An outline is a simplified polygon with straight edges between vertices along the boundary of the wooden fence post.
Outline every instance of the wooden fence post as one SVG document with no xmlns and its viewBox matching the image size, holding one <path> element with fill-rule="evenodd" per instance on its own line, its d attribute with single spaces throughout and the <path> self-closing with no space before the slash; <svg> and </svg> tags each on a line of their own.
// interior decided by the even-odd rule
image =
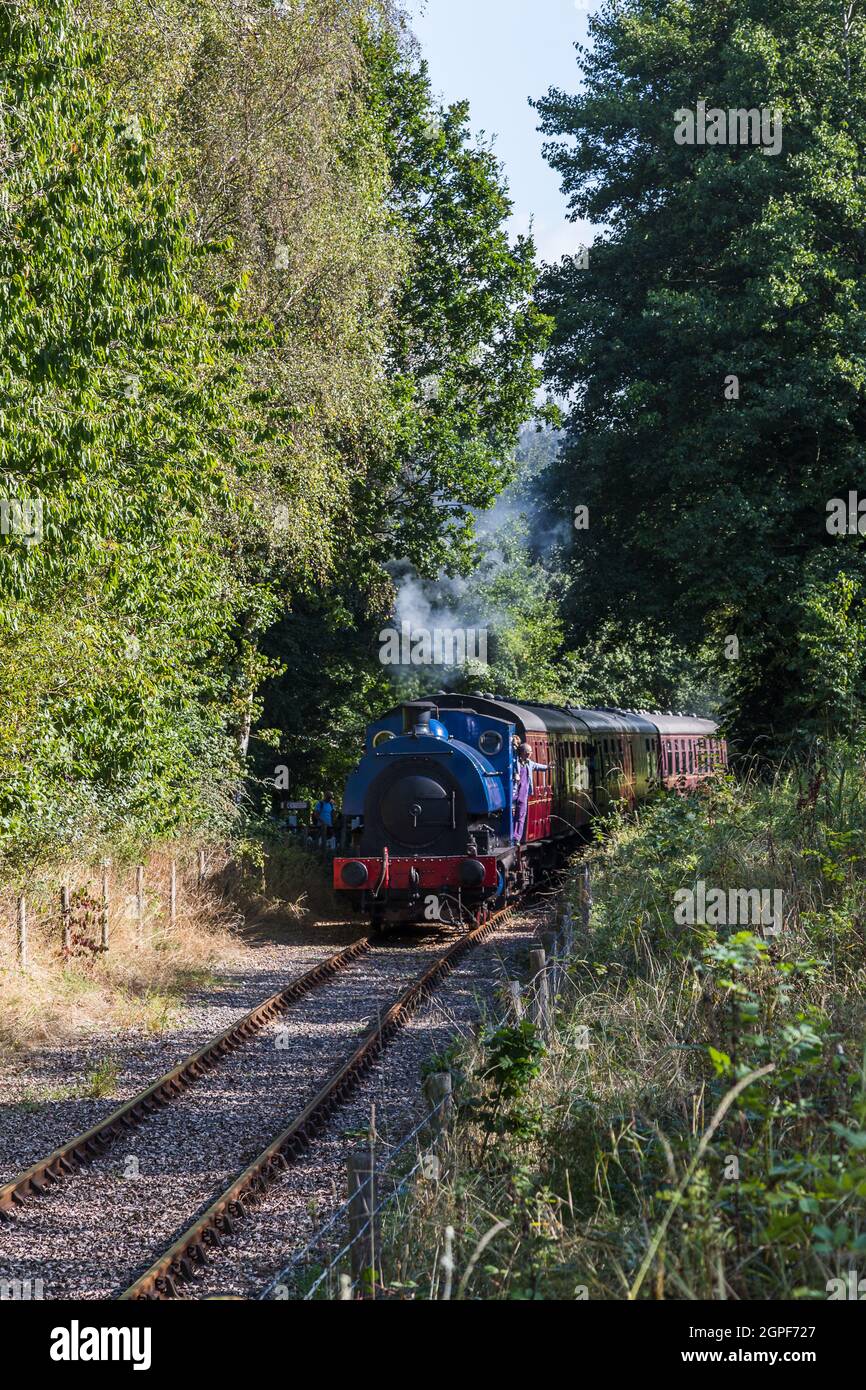
<svg viewBox="0 0 866 1390">
<path fill-rule="evenodd" d="M 109 946 L 109 889 L 108 866 L 109 861 L 103 862 L 102 883 L 101 931 L 101 946 L 103 951 L 107 951 Z"/>
<path fill-rule="evenodd" d="M 559 939 L 556 932 L 543 932 L 540 938 L 545 951 L 548 963 L 548 971 L 549 985 L 552 996 L 556 998 L 559 994 L 561 969 L 559 955 Z"/>
<path fill-rule="evenodd" d="M 562 926 L 562 945 L 563 955 L 567 958 L 571 956 L 573 952 L 574 940 L 574 925 L 571 904 L 566 902 L 564 908 Z"/>
<path fill-rule="evenodd" d="M 434 1145 L 437 1149 L 441 1149 L 447 1141 L 452 1113 L 452 1077 L 450 1071 L 428 1075 L 423 1082 L 424 1095 L 431 1112 L 430 1119 Z"/>
<path fill-rule="evenodd" d="M 25 897 L 22 893 L 17 900 L 17 940 L 16 947 L 18 964 L 21 969 L 25 969 L 27 965 L 27 910 Z"/>
<path fill-rule="evenodd" d="M 169 918 L 171 928 L 175 928 L 177 911 L 177 869 L 176 860 L 172 857 L 170 869 Z"/>
<path fill-rule="evenodd" d="M 62 933 L 62 948 L 64 952 L 69 952 L 71 948 L 71 912 L 69 888 L 65 884 L 60 889 Z"/>
<path fill-rule="evenodd" d="M 506 985 L 506 1000 L 508 1012 L 513 1021 L 518 1024 L 523 1020 L 525 1011 L 521 983 L 516 980 L 507 980 Z"/>
<path fill-rule="evenodd" d="M 376 1238 L 376 1180 L 372 1144 L 350 1151 L 347 1161 L 349 1238 L 351 1242 L 350 1255 L 353 1280 L 357 1286 L 357 1296 L 363 1299 L 370 1290 L 375 1291 L 375 1261 L 378 1242 Z"/>
<path fill-rule="evenodd" d="M 589 864 L 583 864 L 580 899 L 582 926 L 585 933 L 589 931 L 591 912 L 593 902 Z"/>
<path fill-rule="evenodd" d="M 550 1032 L 550 995 L 546 962 L 546 955 L 544 949 L 534 949 L 529 952 L 529 961 L 532 978 L 532 986 L 530 998 L 530 1017 L 541 1037 L 546 1039 Z"/>
<path fill-rule="evenodd" d="M 145 907 L 144 896 L 144 865 L 138 864 L 136 872 L 136 886 L 137 948 L 142 945 L 144 930 L 144 911 Z"/>
<path fill-rule="evenodd" d="M 455 1265 L 454 1258 L 454 1242 L 455 1232 L 453 1227 L 449 1225 L 445 1229 L 444 1249 L 441 1264 L 443 1279 L 442 1291 L 439 1298 L 444 1301 L 449 1301 L 451 1298 Z"/>
</svg>

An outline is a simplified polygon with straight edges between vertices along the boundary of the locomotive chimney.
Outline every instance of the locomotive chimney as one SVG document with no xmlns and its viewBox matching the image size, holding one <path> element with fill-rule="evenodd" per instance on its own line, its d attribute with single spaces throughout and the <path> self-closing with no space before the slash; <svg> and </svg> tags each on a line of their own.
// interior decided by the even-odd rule
<svg viewBox="0 0 866 1390">
<path fill-rule="evenodd" d="M 438 712 L 436 706 L 431 702 L 419 701 L 405 703 L 402 708 L 403 716 L 403 734 L 411 734 L 416 737 L 431 735 L 430 724 L 431 718 Z"/>
</svg>

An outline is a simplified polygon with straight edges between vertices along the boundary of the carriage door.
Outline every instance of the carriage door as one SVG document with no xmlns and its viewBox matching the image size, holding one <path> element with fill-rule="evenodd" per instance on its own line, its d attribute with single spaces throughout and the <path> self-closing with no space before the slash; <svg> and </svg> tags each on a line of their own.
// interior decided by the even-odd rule
<svg viewBox="0 0 866 1390">
<path fill-rule="evenodd" d="M 608 785 L 607 781 L 609 761 L 608 748 L 608 741 L 600 735 L 596 735 L 590 744 L 591 754 L 590 771 L 591 789 L 592 797 L 596 813 L 604 813 L 608 808 L 609 802 Z"/>
<path fill-rule="evenodd" d="M 535 840 L 546 837 L 550 834 L 554 769 L 552 762 L 555 756 L 555 745 L 546 738 L 533 738 L 530 744 L 532 761 L 547 764 L 546 770 L 536 770 L 533 774 L 533 792 L 529 806 L 527 840 Z"/>
<path fill-rule="evenodd" d="M 635 763 L 632 736 L 628 733 L 621 735 L 623 772 L 623 787 L 622 794 L 630 808 L 634 807 L 636 801 L 635 778 Z"/>
</svg>

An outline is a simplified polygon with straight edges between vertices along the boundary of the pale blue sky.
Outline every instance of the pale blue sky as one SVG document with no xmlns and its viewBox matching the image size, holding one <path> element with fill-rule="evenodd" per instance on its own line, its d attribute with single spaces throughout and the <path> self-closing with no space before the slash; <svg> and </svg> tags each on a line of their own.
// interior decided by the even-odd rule
<svg viewBox="0 0 866 1390">
<path fill-rule="evenodd" d="M 527 231 L 531 216 L 540 258 L 553 261 L 592 240 L 592 230 L 584 223 L 569 223 L 558 177 L 543 159 L 537 114 L 528 104 L 528 97 L 540 97 L 551 85 L 567 91 L 577 91 L 579 79 L 574 43 L 586 41 L 587 15 L 598 6 L 591 0 L 403 0 L 429 67 L 434 91 L 448 102 L 464 98 L 470 100 L 473 129 L 497 136 L 495 148 L 504 165 L 514 206 L 513 231 Z"/>
</svg>

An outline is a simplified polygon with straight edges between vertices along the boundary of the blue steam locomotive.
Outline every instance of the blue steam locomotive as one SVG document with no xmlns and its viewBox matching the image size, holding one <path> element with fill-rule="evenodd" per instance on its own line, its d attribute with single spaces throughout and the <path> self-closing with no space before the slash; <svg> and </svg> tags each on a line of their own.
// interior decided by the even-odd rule
<svg viewBox="0 0 866 1390">
<path fill-rule="evenodd" d="M 609 708 L 590 710 L 514 701 L 490 694 L 440 694 L 430 699 L 406 702 L 367 728 L 363 759 L 347 781 L 343 820 L 352 826 L 351 843 L 334 863 L 334 889 L 380 928 L 391 921 L 474 924 L 557 868 L 584 837 L 591 821 L 617 801 L 631 807 L 664 786 L 687 792 L 727 764 L 727 748 L 714 722 L 691 715 L 659 714 Z M 534 770 L 525 814 L 517 815 L 518 746 Z"/>
</svg>

